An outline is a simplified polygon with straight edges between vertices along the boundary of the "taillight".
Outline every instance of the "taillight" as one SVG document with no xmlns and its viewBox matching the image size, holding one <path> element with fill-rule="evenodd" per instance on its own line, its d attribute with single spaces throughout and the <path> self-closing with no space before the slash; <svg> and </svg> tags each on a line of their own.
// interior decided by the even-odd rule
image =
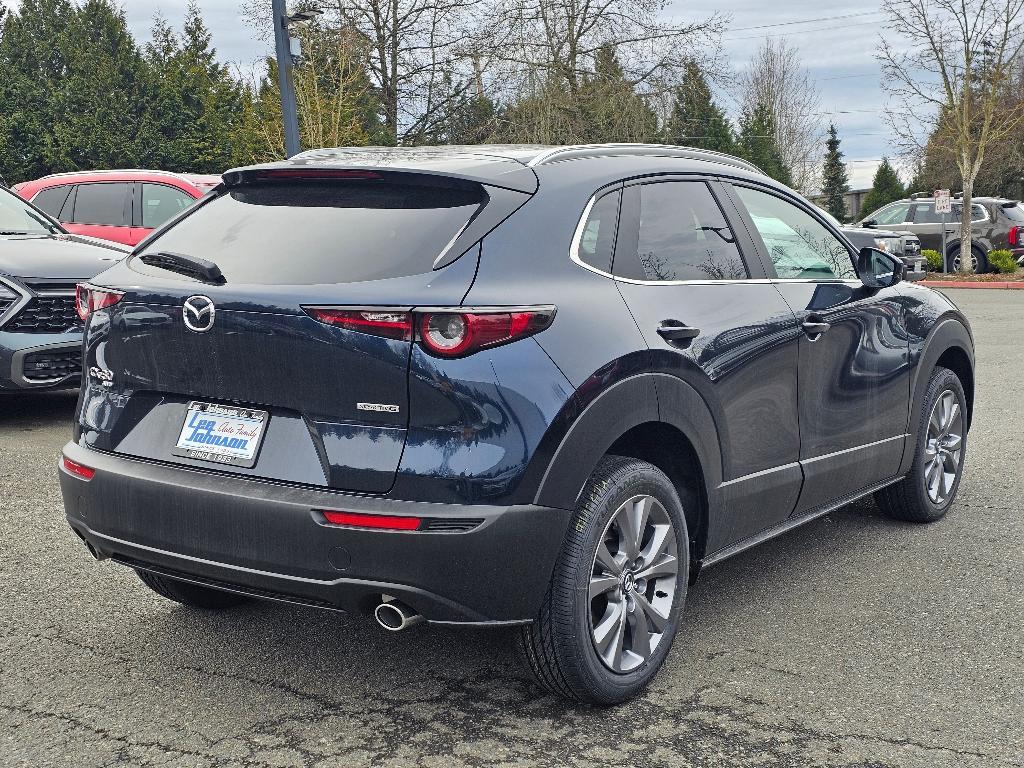
<svg viewBox="0 0 1024 768">
<path fill-rule="evenodd" d="M 418 315 L 418 337 L 424 349 L 437 356 L 451 358 L 466 356 L 479 350 L 504 344 L 535 334 L 547 328 L 554 318 L 554 307 L 538 307 L 534 308 L 517 308 L 511 312 L 498 309 L 467 309 L 463 311 L 424 312 Z"/>
<path fill-rule="evenodd" d="M 1021 228 L 1017 226 L 1010 227 L 1008 234 L 1008 241 L 1011 246 L 1021 246 Z"/>
<path fill-rule="evenodd" d="M 119 302 L 124 296 L 123 292 L 100 288 L 86 284 L 77 284 L 76 289 L 76 310 L 78 315 L 83 322 L 88 318 L 91 313 L 111 306 Z"/>
<path fill-rule="evenodd" d="M 365 309 L 338 309 L 323 307 L 304 307 L 304 311 L 316 320 L 326 324 L 392 339 L 408 341 L 412 339 L 413 324 L 411 312 L 402 311 Z"/>
<path fill-rule="evenodd" d="M 530 336 L 546 329 L 553 320 L 556 309 L 552 306 L 541 307 L 424 309 L 413 311 L 367 308 L 358 309 L 325 307 L 303 307 L 305 312 L 322 323 L 351 330 L 397 340 L 412 341 L 415 328 L 417 339 L 425 350 L 436 356 L 450 358 L 462 357 L 483 349 L 497 346 Z"/>
<path fill-rule="evenodd" d="M 384 530 L 417 530 L 421 524 L 421 519 L 417 517 L 355 513 L 319 510 L 329 524 L 351 527 Z"/>
<path fill-rule="evenodd" d="M 95 470 L 73 461 L 63 455 L 62 460 L 63 468 L 68 472 L 73 475 L 87 481 L 92 479 L 95 474 Z"/>
</svg>

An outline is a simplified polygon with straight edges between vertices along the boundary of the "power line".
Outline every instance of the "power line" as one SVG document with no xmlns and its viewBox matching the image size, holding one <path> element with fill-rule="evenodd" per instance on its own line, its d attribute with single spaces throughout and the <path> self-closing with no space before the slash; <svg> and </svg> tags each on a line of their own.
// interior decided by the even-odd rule
<svg viewBox="0 0 1024 768">
<path fill-rule="evenodd" d="M 723 40 L 732 41 L 738 41 L 752 39 L 758 39 L 788 36 L 821 32 L 835 30 L 846 30 L 852 27 L 871 25 L 876 27 L 879 21 L 856 22 L 842 25 L 796 30 L 788 32 L 772 33 L 760 35 L 755 35 L 735 37 L 730 37 L 728 33 L 723 36 Z"/>
<path fill-rule="evenodd" d="M 824 22 L 872 15 L 876 15 L 880 11 L 869 11 L 850 14 L 840 15 L 801 20 L 759 25 L 734 29 L 729 32 L 739 32 L 803 24 Z"/>
</svg>

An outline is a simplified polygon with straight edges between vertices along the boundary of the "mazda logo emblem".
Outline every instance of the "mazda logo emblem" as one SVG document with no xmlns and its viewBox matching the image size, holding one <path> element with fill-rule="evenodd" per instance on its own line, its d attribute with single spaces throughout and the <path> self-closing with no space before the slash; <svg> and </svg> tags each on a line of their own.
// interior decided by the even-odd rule
<svg viewBox="0 0 1024 768">
<path fill-rule="evenodd" d="M 216 311 L 213 301 L 208 297 L 200 295 L 196 295 L 185 300 L 183 307 L 183 320 L 186 327 L 195 332 L 205 332 L 211 329 L 214 323 Z"/>
</svg>

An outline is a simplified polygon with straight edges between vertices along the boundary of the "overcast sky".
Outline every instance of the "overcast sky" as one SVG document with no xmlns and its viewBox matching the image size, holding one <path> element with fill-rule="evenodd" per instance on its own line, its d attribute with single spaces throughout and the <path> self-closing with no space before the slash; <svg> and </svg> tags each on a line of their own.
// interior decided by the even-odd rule
<svg viewBox="0 0 1024 768">
<path fill-rule="evenodd" d="M 731 15 L 730 31 L 723 38 L 723 50 L 734 70 L 739 71 L 766 35 L 781 37 L 799 48 L 804 65 L 820 90 L 824 119 L 836 122 L 854 188 L 869 186 L 874 171 L 882 154 L 892 155 L 890 132 L 883 118 L 887 100 L 880 87 L 880 71 L 875 56 L 883 17 L 877 5 L 849 2 L 824 3 L 819 0 L 742 0 L 726 5 L 717 0 L 676 0 L 669 8 L 669 14 L 682 20 L 700 19 L 717 11 Z M 256 40 L 239 15 L 240 0 L 200 0 L 200 5 L 221 59 L 248 68 L 268 50 Z M 121 0 L 129 25 L 138 39 L 146 40 L 154 14 L 159 10 L 178 29 L 185 13 L 185 0 Z M 731 113 L 735 107 L 723 96 Z"/>
</svg>

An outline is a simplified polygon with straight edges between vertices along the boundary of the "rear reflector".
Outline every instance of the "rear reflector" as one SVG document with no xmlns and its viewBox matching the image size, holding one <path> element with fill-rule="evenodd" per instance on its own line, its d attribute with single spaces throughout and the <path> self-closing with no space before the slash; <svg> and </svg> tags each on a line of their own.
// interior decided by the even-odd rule
<svg viewBox="0 0 1024 768">
<path fill-rule="evenodd" d="M 371 309 L 353 310 L 318 307 L 303 307 L 304 311 L 319 322 L 334 326 L 397 340 L 411 341 L 413 328 L 412 313 L 398 310 L 375 310 Z"/>
<path fill-rule="evenodd" d="M 352 527 L 387 530 L 418 530 L 421 524 L 421 519 L 417 517 L 367 514 L 319 510 L 328 523 Z"/>
<path fill-rule="evenodd" d="M 95 470 L 80 464 L 71 460 L 63 455 L 62 460 L 63 468 L 68 472 L 73 475 L 87 481 L 92 479 L 95 474 Z"/>
</svg>

